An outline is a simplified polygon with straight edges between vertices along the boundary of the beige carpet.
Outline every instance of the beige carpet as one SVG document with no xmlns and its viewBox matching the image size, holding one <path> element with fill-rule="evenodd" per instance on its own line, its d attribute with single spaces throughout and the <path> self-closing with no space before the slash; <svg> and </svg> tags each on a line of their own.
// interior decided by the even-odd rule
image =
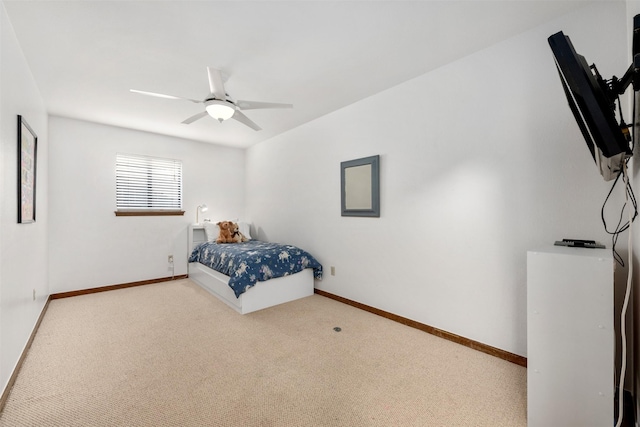
<svg viewBox="0 0 640 427">
<path fill-rule="evenodd" d="M 242 316 L 232 310 L 187 279 L 52 301 L 0 417 L 0 426 L 380 426 L 492 426 L 526 426 L 526 369 L 318 295 Z"/>
</svg>

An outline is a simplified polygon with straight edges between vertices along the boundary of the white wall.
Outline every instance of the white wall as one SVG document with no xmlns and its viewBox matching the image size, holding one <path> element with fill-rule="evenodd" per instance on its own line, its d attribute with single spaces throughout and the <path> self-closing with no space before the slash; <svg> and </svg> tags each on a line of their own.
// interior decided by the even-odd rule
<svg viewBox="0 0 640 427">
<path fill-rule="evenodd" d="M 610 186 L 601 179 L 568 108 L 546 38 L 561 29 L 571 36 L 575 46 L 606 75 L 622 74 L 628 65 L 626 52 L 609 46 L 626 45 L 625 4 L 599 4 L 537 28 L 331 114 L 247 150 L 247 214 L 261 229 L 261 237 L 300 245 L 318 257 L 327 271 L 317 288 L 524 356 L 526 353 L 526 251 L 565 237 L 594 239 L 610 244 L 600 221 L 600 208 Z M 377 154 L 381 156 L 381 215 L 380 219 L 340 217 L 339 162 Z M 336 276 L 328 275 L 330 265 L 336 267 Z"/>
<path fill-rule="evenodd" d="M 48 159 L 47 116 L 43 102 L 6 14 L 4 4 L 0 2 L 0 197 L 2 201 L 0 208 L 0 391 L 4 389 L 35 324 L 48 296 L 48 271 L 47 240 L 48 222 L 47 201 L 48 190 L 47 185 Z M 36 223 L 17 224 L 17 115 L 23 115 L 38 137 L 36 196 Z M 37 294 L 33 300 L 33 291 Z"/>
<path fill-rule="evenodd" d="M 49 242 L 50 264 L 50 291 L 54 293 L 172 276 L 172 271 L 168 267 L 167 256 L 173 253 L 175 261 L 175 275 L 187 274 L 187 226 L 196 221 L 196 206 L 206 203 L 210 210 L 199 217 L 217 220 L 243 218 L 245 198 L 244 190 L 245 152 L 241 150 L 59 117 L 50 117 L 49 125 L 50 143 L 50 235 Z M 115 217 L 115 159 L 118 152 L 147 155 L 181 160 L 183 164 L 183 202 L 184 216 L 134 217 Z"/>
</svg>

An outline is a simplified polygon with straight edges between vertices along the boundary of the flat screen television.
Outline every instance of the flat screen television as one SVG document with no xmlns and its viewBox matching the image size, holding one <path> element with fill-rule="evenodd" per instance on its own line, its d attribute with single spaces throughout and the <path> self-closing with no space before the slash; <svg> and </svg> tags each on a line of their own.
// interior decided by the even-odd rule
<svg viewBox="0 0 640 427">
<path fill-rule="evenodd" d="M 561 31 L 547 38 L 548 39 L 569 105 L 589 149 L 602 177 L 607 181 L 615 179 L 622 169 L 622 164 L 631 153 L 626 126 L 617 122 L 615 111 L 616 106 L 615 101 L 618 94 L 611 90 L 599 74 L 595 66 L 590 67 L 583 56 L 577 54 L 569 38 Z"/>
</svg>

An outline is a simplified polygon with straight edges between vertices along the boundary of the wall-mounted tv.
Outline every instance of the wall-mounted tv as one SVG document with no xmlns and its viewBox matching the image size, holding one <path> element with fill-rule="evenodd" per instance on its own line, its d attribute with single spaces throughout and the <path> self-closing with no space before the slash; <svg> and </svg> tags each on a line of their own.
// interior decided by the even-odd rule
<svg viewBox="0 0 640 427">
<path fill-rule="evenodd" d="M 561 31 L 547 38 L 548 39 L 568 102 L 587 145 L 602 176 L 607 181 L 614 179 L 618 176 L 622 168 L 622 164 L 631 153 L 627 126 L 616 119 L 616 99 L 619 93 L 623 93 L 628 83 L 621 88 L 613 88 L 600 76 L 595 65 L 589 66 L 585 58 L 576 52 L 569 38 Z M 617 89 L 623 90 L 618 93 Z"/>
</svg>

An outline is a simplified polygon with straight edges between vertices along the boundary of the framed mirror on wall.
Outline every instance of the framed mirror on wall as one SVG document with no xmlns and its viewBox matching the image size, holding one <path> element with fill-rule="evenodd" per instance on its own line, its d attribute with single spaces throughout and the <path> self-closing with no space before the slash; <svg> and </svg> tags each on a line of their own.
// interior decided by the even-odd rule
<svg viewBox="0 0 640 427">
<path fill-rule="evenodd" d="M 341 163 L 341 216 L 376 217 L 380 216 L 379 166 L 379 155 L 347 161 Z"/>
</svg>

